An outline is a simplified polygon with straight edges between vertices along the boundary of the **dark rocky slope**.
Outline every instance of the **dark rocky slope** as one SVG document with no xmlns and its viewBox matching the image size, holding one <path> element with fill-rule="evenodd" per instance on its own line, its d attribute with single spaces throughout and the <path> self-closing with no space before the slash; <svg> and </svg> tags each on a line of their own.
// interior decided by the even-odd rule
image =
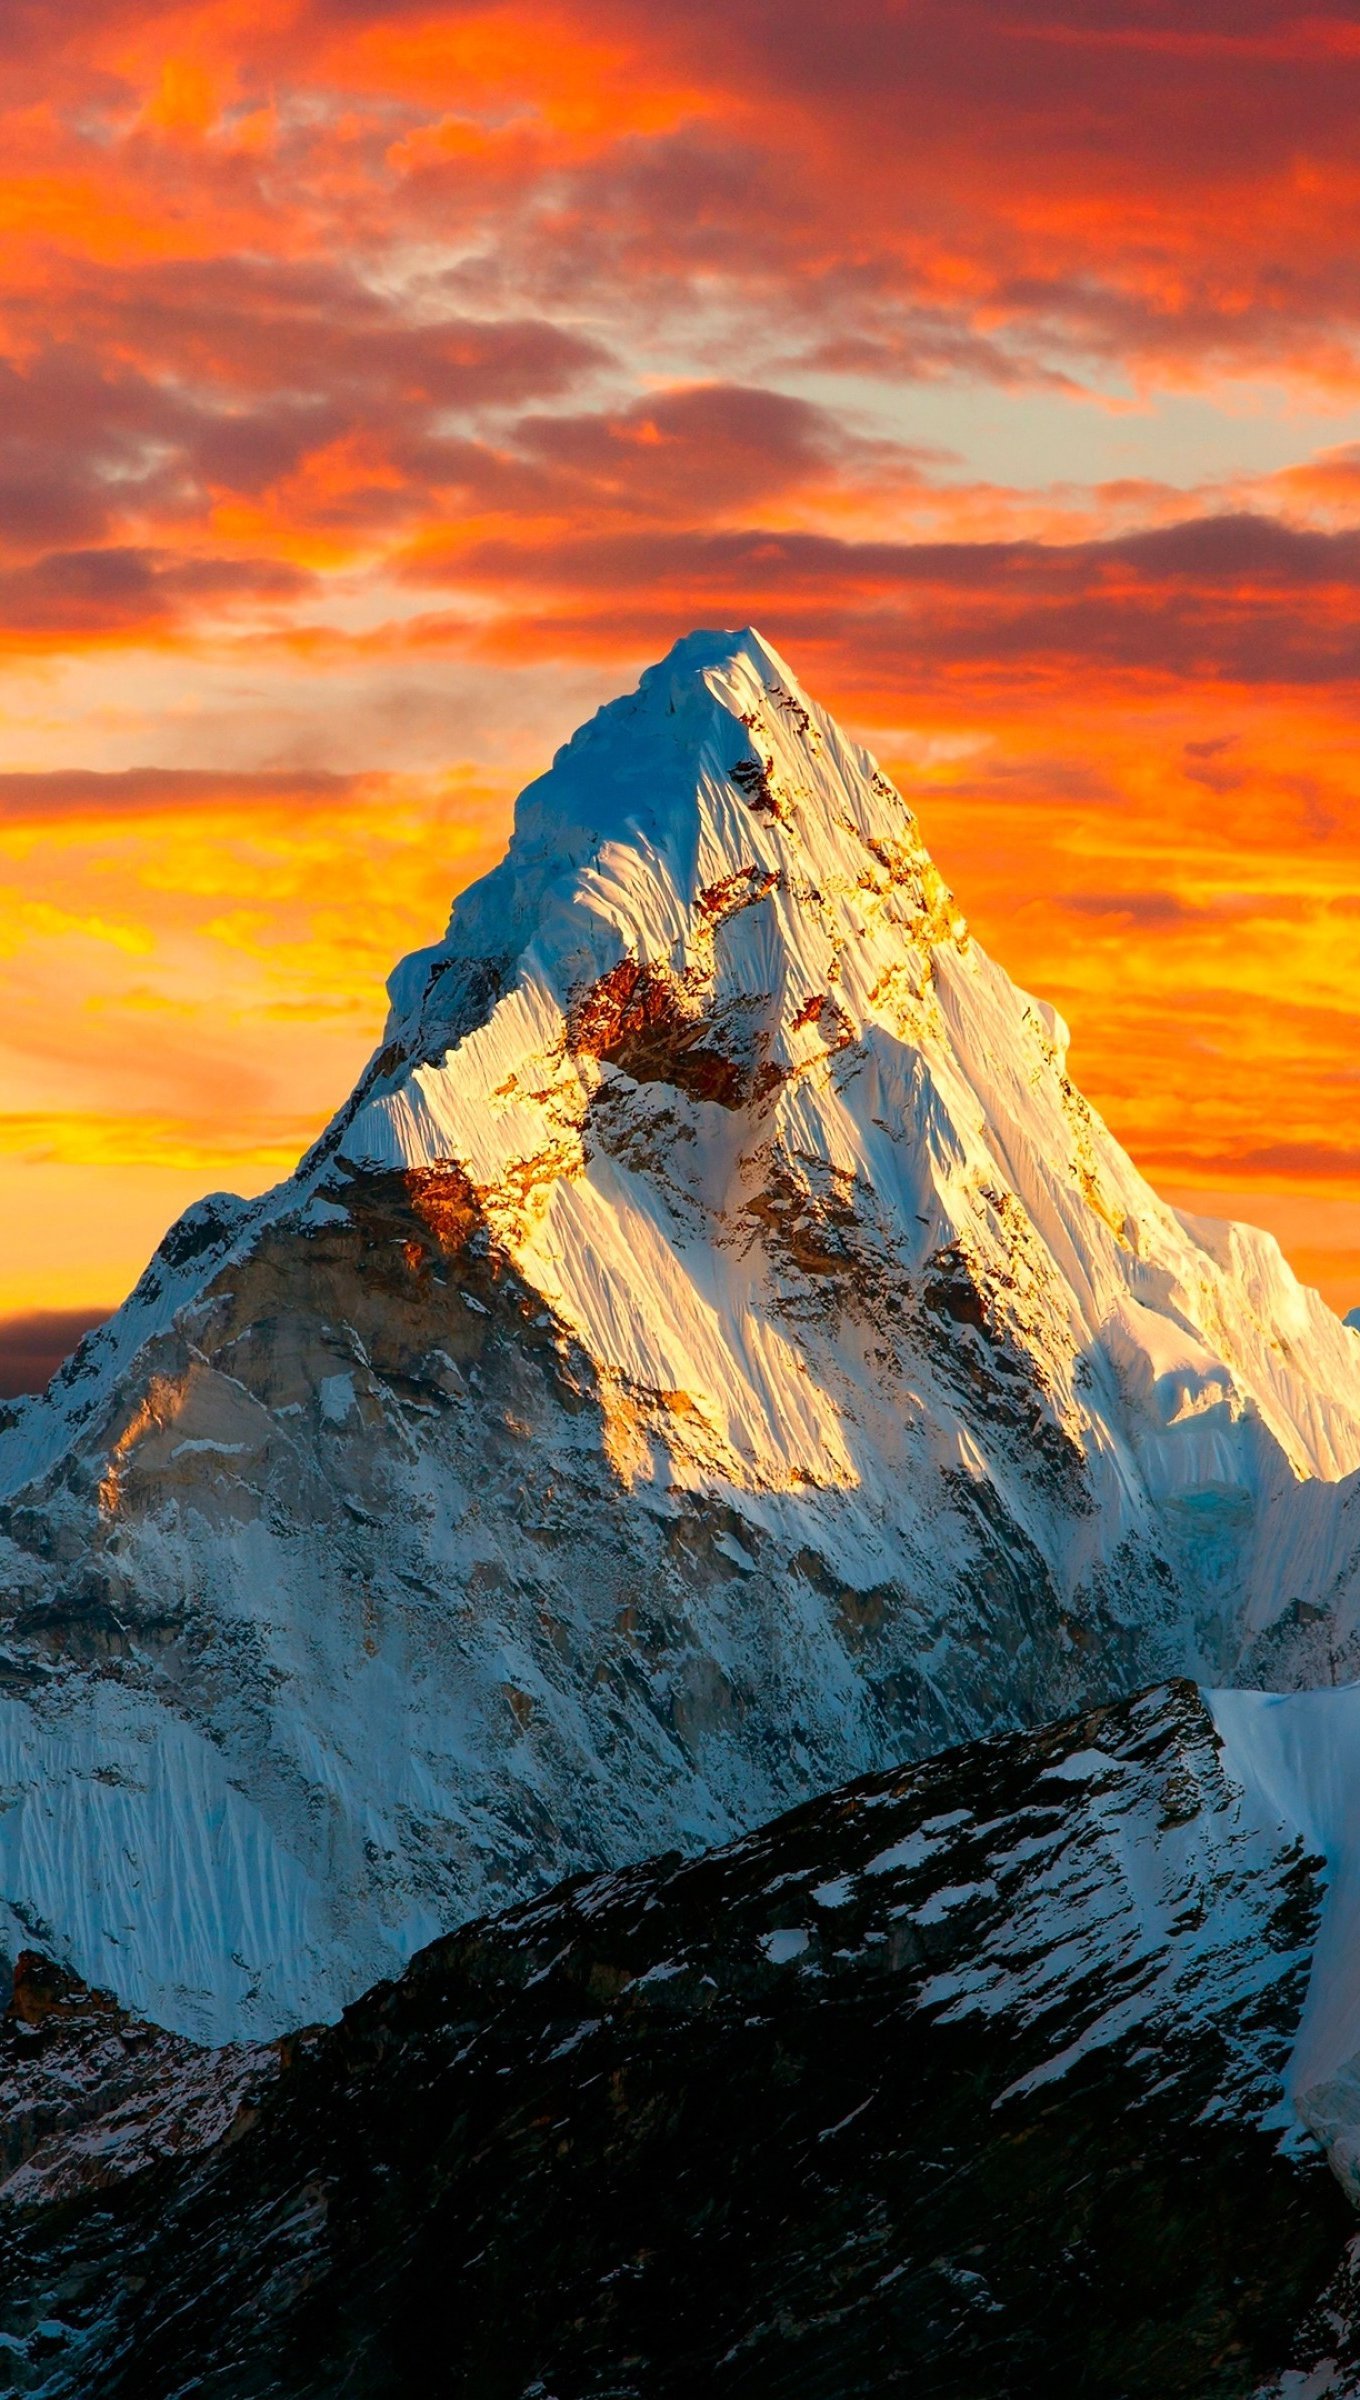
<svg viewBox="0 0 1360 2400">
<path fill-rule="evenodd" d="M 86 2170 L 65 2173 L 60 2138 L 0 2194 L 0 2388 L 107 2400 L 380 2400 L 444 2394 L 499 2400 L 765 2395 L 817 2400 L 901 2392 L 919 2400 L 1249 2394 L 1310 2363 L 1295 2336 L 1342 2254 L 1353 2217 L 1317 2155 L 1265 2128 L 1302 2000 L 1318 1906 L 1316 1863 L 1251 1820 L 1196 1689 L 1178 1683 L 1040 1733 L 974 1745 L 812 1803 L 724 1851 L 593 1879 L 439 1941 L 332 2027 L 263 2051 L 212 2054 L 130 2027 L 141 2120 L 165 2124 L 212 2056 L 235 2099 L 206 2139 L 109 2149 L 98 2090 L 67 2125 Z M 9 2075 L 61 2080 L 62 2046 L 113 2038 L 99 2003 L 68 1994 L 30 2033 L 8 2027 Z M 1342 2389 L 1301 2376 L 1271 2390 Z"/>
</svg>

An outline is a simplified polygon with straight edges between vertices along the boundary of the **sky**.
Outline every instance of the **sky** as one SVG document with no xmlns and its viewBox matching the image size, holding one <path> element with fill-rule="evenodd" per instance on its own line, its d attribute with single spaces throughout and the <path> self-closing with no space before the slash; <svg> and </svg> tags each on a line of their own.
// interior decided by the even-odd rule
<svg viewBox="0 0 1360 2400">
<path fill-rule="evenodd" d="M 692 626 L 755 623 L 902 783 L 978 937 L 1073 1026 L 1072 1072 L 1157 1186 L 1178 1205 L 1265 1223 L 1338 1309 L 1360 1301 L 1360 762 L 1356 753 L 1360 579 L 1360 24 L 1338 13 L 1201 0 L 717 0 L 430 7 L 393 0 L 5 0 L 0 35 L 0 1378 L 119 1301 L 174 1214 L 207 1189 L 259 1190 L 286 1171 L 344 1094 L 378 1033 L 390 964 L 442 930 L 452 893 L 500 854 L 514 794 L 580 719 Z"/>
</svg>

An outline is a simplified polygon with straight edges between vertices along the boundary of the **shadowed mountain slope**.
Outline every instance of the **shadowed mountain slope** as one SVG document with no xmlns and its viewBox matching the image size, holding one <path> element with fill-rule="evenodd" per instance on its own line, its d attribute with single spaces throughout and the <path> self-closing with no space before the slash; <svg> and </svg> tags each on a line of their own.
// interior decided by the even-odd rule
<svg viewBox="0 0 1360 2400">
<path fill-rule="evenodd" d="M 1045 1731 L 979 1745 L 849 1787 L 704 1860 L 661 1860 L 576 1886 L 440 1941 L 331 2029 L 218 2064 L 213 2092 L 237 2095 L 238 2113 L 203 2137 L 203 2059 L 173 2037 L 144 2037 L 118 2115 L 100 2100 L 0 2188 L 0 2388 L 117 2399 L 382 2400 L 416 2392 L 473 2400 L 687 2400 L 694 2392 L 817 2400 L 899 2392 L 942 2400 L 1047 2400 L 1057 2390 L 1140 2400 L 1249 2394 L 1318 2355 L 1314 2305 L 1342 2258 L 1353 2215 L 1306 2137 L 1281 2142 L 1281 2085 L 1307 1978 L 1319 1902 L 1317 1861 L 1242 1794 L 1200 1694 L 1179 1684 Z M 27 2070 L 52 2085 L 64 2048 L 93 2040 L 76 1995 Z M 180 2146 L 154 2144 L 182 2087 L 200 2110 Z M 99 2137 L 134 2116 L 141 2146 Z"/>
</svg>

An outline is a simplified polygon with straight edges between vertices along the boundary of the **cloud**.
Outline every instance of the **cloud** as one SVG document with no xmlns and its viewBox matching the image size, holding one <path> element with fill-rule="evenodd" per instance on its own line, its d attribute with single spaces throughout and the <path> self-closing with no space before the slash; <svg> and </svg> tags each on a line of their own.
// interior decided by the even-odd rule
<svg viewBox="0 0 1360 2400">
<path fill-rule="evenodd" d="M 1353 1182 L 1360 1177 L 1360 1146 L 1319 1141 L 1280 1141 L 1268 1144 L 1249 1146 L 1234 1154 L 1231 1163 L 1239 1172 L 1280 1174 L 1289 1177 Z"/>
<path fill-rule="evenodd" d="M 0 628 L 22 642 L 147 634 L 210 607 L 219 610 L 295 598 L 308 587 L 309 578 L 301 569 L 279 558 L 180 557 L 158 550 L 113 546 L 50 552 L 23 566 L 0 571 Z"/>
<path fill-rule="evenodd" d="M 550 472 L 552 497 L 569 506 L 659 518 L 715 518 L 808 484 L 827 483 L 850 470 L 888 482 L 920 478 L 919 452 L 853 435 L 829 409 L 777 390 L 746 385 L 710 383 L 658 392 L 621 410 L 520 418 L 514 428 L 514 445 Z"/>
<path fill-rule="evenodd" d="M 438 285 L 429 278 L 388 288 L 358 268 L 324 259 L 226 253 L 206 260 L 161 260 L 75 282 L 68 305 L 89 340 L 129 332 L 143 360 L 174 369 L 200 409 L 213 396 L 257 395 L 273 405 L 331 400 L 341 409 L 464 410 L 523 402 L 564 390 L 610 355 L 598 338 L 543 318 L 514 315 L 485 320 L 440 304 Z"/>
<path fill-rule="evenodd" d="M 1116 920 L 1141 927 L 1169 927 L 1192 922 L 1203 914 L 1172 893 L 1158 892 L 1111 893 L 1095 891 L 1070 894 L 1063 903 L 1069 911 L 1080 915 Z"/>
<path fill-rule="evenodd" d="M 45 825 L 68 819 L 98 824 L 199 811 L 226 812 L 245 822 L 256 808 L 339 806 L 362 788 L 363 778 L 319 771 L 233 772 L 148 767 L 116 771 L 72 769 L 0 773 L 0 825 Z"/>
<path fill-rule="evenodd" d="M 267 504 L 255 531 L 285 548 L 292 523 L 343 525 L 381 532 L 394 521 L 407 524 L 432 506 L 432 485 L 459 468 L 454 422 L 562 393 L 600 367 L 608 355 L 598 342 L 546 322 L 516 318 L 490 324 L 445 312 L 418 318 L 341 270 L 276 262 L 226 260 L 96 277 L 61 294 L 62 337 L 36 328 L 53 310 L 50 292 L 10 312 L 14 357 L 0 360 L 0 559 L 34 562 L 48 552 L 84 560 L 98 547 L 124 557 L 149 556 L 148 524 L 179 546 L 202 547 L 231 523 L 231 504 Z M 276 597 L 282 561 L 265 555 L 250 578 L 264 597 Z M 34 603 L 55 574 L 114 577 L 115 568 L 42 566 Z"/>
<path fill-rule="evenodd" d="M 623 111 L 617 141 L 580 160 L 539 155 L 521 161 L 526 184 L 501 233 L 519 275 L 576 296 L 612 278 L 639 291 L 678 279 L 700 303 L 723 293 L 803 327 L 815 357 L 861 369 L 869 341 L 902 372 L 975 374 L 984 358 L 997 379 L 1087 377 L 1096 361 L 1142 376 L 1249 374 L 1355 382 L 1359 297 L 1344 26 L 1284 22 L 1231 32 L 1201 5 L 1168 27 L 1131 5 L 1083 27 L 1067 9 L 920 2 L 907 13 L 873 2 L 840 13 L 832 43 L 820 9 L 698 5 L 659 21 L 635 7 L 597 8 L 572 19 L 578 40 L 631 42 L 639 84 L 680 73 L 694 85 L 690 111 L 643 134 Z M 450 148 L 448 194 L 467 204 L 475 156 L 466 141 Z M 417 210 L 438 188 L 432 153 L 423 150 L 403 196 Z M 337 77 L 360 69 L 341 44 L 331 52 Z M 464 125 L 476 122 L 476 98 L 464 98 Z"/>
<path fill-rule="evenodd" d="M 860 370 L 868 341 L 899 372 L 1085 377 L 1094 358 L 1142 372 L 1303 374 L 1354 380 L 1360 291 L 1352 169 L 1354 28 L 1344 16 L 1221 9 L 1204 0 L 1170 14 L 1125 0 L 1096 12 L 1050 0 L 918 0 L 908 12 L 865 0 L 839 11 L 832 41 L 820 6 L 703 0 L 662 16 L 632 0 L 586 0 L 574 10 L 297 4 L 251 17 L 224 6 L 58 8 L 46 1 L 7 9 L 2 37 L 26 180 L 18 226 L 77 235 L 217 271 L 223 254 L 277 257 L 303 274 L 404 241 L 458 252 L 465 280 L 561 298 L 588 292 L 595 319 L 649 290 L 648 309 L 724 293 L 801 326 L 820 357 Z"/>
<path fill-rule="evenodd" d="M 1360 533 L 1292 527 L 1255 515 L 1212 517 L 1083 543 L 852 541 L 824 531 L 759 527 L 674 527 L 657 521 L 635 531 L 578 527 L 523 543 L 509 533 L 417 549 L 402 568 L 413 584 L 470 584 L 501 595 L 518 645 L 538 640 L 545 649 L 652 643 L 685 621 L 762 622 L 775 637 L 833 647 L 912 681 L 970 670 L 983 688 L 1025 677 L 1089 671 L 1203 684 L 1349 685 L 1360 666 Z"/>
</svg>

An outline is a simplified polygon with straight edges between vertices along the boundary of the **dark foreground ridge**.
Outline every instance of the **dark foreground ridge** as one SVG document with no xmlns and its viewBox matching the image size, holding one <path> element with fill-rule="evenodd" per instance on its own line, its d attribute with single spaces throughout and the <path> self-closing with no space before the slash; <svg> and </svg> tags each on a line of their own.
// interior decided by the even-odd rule
<svg viewBox="0 0 1360 2400">
<path fill-rule="evenodd" d="M 1132 2400 L 1283 2391 L 1282 2370 L 1320 2355 L 1298 2331 L 1336 2268 L 1354 2218 L 1322 2161 L 1263 2128 L 1301 2004 L 1318 1907 L 1317 1864 L 1246 1821 L 1197 1690 L 1177 1683 L 1042 1732 L 974 1745 L 811 1803 L 722 1852 L 597 1877 L 439 1941 L 330 2027 L 265 2049 L 210 2054 L 109 2013 L 109 2004 L 32 1965 L 4 2033 L 10 2128 L 32 2102 L 0 2195 L 0 2388 L 88 2400 L 338 2400 L 467 2395 L 486 2400 L 782 2399 L 1049 2400 L 1061 2392 Z"/>
</svg>

